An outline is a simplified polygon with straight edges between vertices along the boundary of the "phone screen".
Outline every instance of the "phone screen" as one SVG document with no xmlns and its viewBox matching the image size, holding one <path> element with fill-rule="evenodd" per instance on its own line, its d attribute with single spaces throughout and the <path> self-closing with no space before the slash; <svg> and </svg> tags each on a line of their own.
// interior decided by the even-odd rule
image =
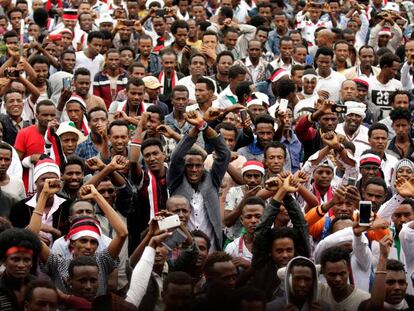
<svg viewBox="0 0 414 311">
<path fill-rule="evenodd" d="M 371 216 L 372 203 L 369 201 L 360 201 L 359 205 L 360 219 L 359 224 L 362 225 L 369 225 Z"/>
<path fill-rule="evenodd" d="M 177 247 L 179 245 L 183 243 L 187 238 L 186 234 L 180 229 L 178 228 L 175 230 L 174 230 L 172 235 L 165 240 L 165 241 L 161 243 L 170 251 Z"/>
</svg>

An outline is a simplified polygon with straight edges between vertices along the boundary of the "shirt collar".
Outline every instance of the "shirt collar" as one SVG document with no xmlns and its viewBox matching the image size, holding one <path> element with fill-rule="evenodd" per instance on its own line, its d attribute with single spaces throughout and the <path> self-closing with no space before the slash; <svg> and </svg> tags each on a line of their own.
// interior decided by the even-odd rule
<svg viewBox="0 0 414 311">
<path fill-rule="evenodd" d="M 62 203 L 66 201 L 67 200 L 56 195 L 54 195 L 53 198 L 53 204 L 51 210 L 52 212 L 56 206 L 56 210 Z M 31 207 L 35 208 L 37 203 L 37 196 L 36 194 L 32 196 L 25 204 Z"/>
</svg>

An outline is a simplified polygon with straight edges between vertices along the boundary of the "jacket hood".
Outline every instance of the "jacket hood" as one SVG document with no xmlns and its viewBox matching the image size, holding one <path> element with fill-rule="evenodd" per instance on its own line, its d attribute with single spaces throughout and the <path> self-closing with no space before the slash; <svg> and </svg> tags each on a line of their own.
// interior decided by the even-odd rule
<svg viewBox="0 0 414 311">
<path fill-rule="evenodd" d="M 311 267 L 313 275 L 313 291 L 311 299 L 308 302 L 309 305 L 313 302 L 317 301 L 318 289 L 318 272 L 316 267 L 314 263 L 309 259 L 305 257 L 299 256 L 298 256 L 291 259 L 286 267 L 285 280 L 284 278 L 286 304 L 288 304 L 293 303 L 295 299 L 292 292 L 292 288 L 291 283 L 292 285 L 291 272 L 292 266 L 299 260 L 303 260 L 309 263 L 310 268 Z"/>
</svg>

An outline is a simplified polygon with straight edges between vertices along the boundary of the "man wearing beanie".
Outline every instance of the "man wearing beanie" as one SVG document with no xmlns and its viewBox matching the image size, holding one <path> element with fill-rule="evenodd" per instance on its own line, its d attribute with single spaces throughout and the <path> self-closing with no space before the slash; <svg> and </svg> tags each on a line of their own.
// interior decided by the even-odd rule
<svg viewBox="0 0 414 311">
<path fill-rule="evenodd" d="M 366 108 L 365 104 L 355 101 L 348 101 L 344 103 L 347 108 L 344 118 L 344 122 L 337 125 L 336 132 L 345 136 L 348 141 L 352 142 L 355 146 L 355 158 L 359 158 L 363 151 L 369 148 L 368 135 L 368 128 L 363 125 L 363 121 L 366 115 Z"/>
<path fill-rule="evenodd" d="M 35 184 L 36 192 L 33 196 L 25 199 L 18 202 L 12 207 L 9 218 L 14 227 L 24 228 L 29 224 L 32 213 L 35 208 L 40 194 L 43 188 L 46 179 L 60 179 L 60 170 L 57 164 L 51 159 L 46 157 L 38 161 L 34 169 L 33 179 Z M 42 216 L 42 225 L 40 237 L 44 242 L 52 243 L 51 242 L 67 232 L 69 224 L 68 222 L 69 212 L 69 208 L 72 202 L 56 194 L 47 199 L 45 211 Z"/>
</svg>

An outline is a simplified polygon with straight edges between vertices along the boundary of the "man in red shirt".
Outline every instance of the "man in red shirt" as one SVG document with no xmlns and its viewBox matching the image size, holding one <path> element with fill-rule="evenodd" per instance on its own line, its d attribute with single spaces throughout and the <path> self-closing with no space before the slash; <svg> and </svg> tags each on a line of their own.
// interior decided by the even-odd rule
<svg viewBox="0 0 414 311">
<path fill-rule="evenodd" d="M 28 195 L 34 193 L 34 184 L 32 180 L 32 173 L 31 171 L 36 163 L 44 152 L 45 145 L 44 136 L 48 126 L 49 122 L 54 121 L 51 125 L 59 126 L 56 120 L 56 108 L 54 103 L 49 100 L 44 100 L 37 103 L 36 110 L 36 114 L 37 124 L 22 129 L 18 132 L 14 146 L 18 154 L 24 168 L 23 171 L 23 179 L 26 191 Z"/>
</svg>

